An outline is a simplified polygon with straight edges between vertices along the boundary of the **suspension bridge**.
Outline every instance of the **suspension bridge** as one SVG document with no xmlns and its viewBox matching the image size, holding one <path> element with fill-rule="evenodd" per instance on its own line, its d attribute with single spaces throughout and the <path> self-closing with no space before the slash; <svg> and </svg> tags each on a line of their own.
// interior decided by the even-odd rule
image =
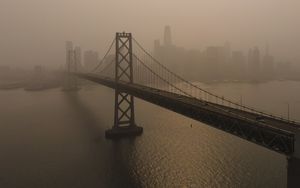
<svg viewBox="0 0 300 188">
<path fill-rule="evenodd" d="M 106 131 L 106 138 L 118 138 L 122 136 L 134 136 L 142 134 L 143 128 L 136 125 L 134 113 L 134 96 L 167 109 L 204 123 L 208 125 L 236 136 L 276 152 L 287 156 L 288 162 L 288 187 L 296 187 L 300 186 L 300 123 L 290 119 L 264 112 L 228 99 L 210 92 L 183 78 L 170 70 L 162 63 L 153 57 L 131 34 L 132 33 L 116 33 L 116 36 L 109 47 L 103 58 L 95 68 L 88 72 L 81 72 L 77 70 L 76 56 L 71 49 L 67 54 L 67 79 L 66 90 L 72 90 L 77 88 L 77 84 L 76 77 L 92 81 L 115 90 L 115 100 L 114 123 L 111 129 Z"/>
</svg>

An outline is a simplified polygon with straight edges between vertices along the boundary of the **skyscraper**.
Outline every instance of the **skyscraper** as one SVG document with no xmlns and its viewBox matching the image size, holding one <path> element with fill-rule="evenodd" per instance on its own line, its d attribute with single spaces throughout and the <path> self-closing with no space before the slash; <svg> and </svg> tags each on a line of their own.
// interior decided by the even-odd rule
<svg viewBox="0 0 300 188">
<path fill-rule="evenodd" d="M 164 45 L 167 46 L 171 46 L 172 44 L 171 28 L 170 26 L 165 26 L 164 33 Z"/>
<path fill-rule="evenodd" d="M 67 67 L 70 66 L 72 59 L 73 44 L 72 41 L 66 41 L 66 65 Z"/>
<path fill-rule="evenodd" d="M 242 78 L 244 75 L 245 57 L 242 51 L 233 51 L 232 54 L 232 58 L 231 71 L 234 77 L 237 78 Z"/>
<path fill-rule="evenodd" d="M 212 77 L 217 78 L 217 79 L 223 75 L 224 71 L 224 65 L 223 67 L 225 60 L 225 51 L 223 46 L 208 46 L 205 53 L 206 58 L 207 68 L 208 72 L 210 72 Z"/>
<path fill-rule="evenodd" d="M 78 46 L 76 46 L 74 50 L 75 52 L 74 56 L 75 54 L 75 63 L 76 69 L 77 69 L 81 70 L 82 68 L 81 60 L 82 62 L 81 48 Z"/>
<path fill-rule="evenodd" d="M 271 77 L 274 72 L 274 60 L 273 56 L 270 55 L 269 50 L 269 46 L 267 43 L 265 51 L 265 56 L 263 58 L 263 64 L 262 66 L 263 72 L 266 77 Z"/>
<path fill-rule="evenodd" d="M 257 78 L 258 74 L 259 76 L 260 68 L 260 52 L 258 48 L 259 47 L 254 47 L 254 49 L 250 49 L 249 51 L 248 58 L 248 66 L 249 72 L 252 78 Z"/>
<path fill-rule="evenodd" d="M 73 48 L 73 42 L 71 41 L 66 41 L 66 50 L 69 51 L 67 50 L 72 50 Z"/>
<path fill-rule="evenodd" d="M 258 73 L 260 70 L 260 52 L 258 48 L 259 47 L 255 47 L 253 51 L 253 66 L 255 73 Z"/>
</svg>

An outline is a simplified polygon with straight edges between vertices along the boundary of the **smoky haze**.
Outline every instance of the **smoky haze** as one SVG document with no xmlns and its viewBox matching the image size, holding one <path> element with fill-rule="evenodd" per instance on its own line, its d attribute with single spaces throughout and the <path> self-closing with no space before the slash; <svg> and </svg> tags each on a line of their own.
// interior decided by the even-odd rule
<svg viewBox="0 0 300 188">
<path fill-rule="evenodd" d="M 164 25 L 171 25 L 173 41 L 176 45 L 191 49 L 204 49 L 210 45 L 221 45 L 226 41 L 230 41 L 233 49 L 240 49 L 246 53 L 250 47 L 257 46 L 263 49 L 267 42 L 270 46 L 271 52 L 277 59 L 283 59 L 298 63 L 300 57 L 299 53 L 300 49 L 300 21 L 300 0 L 200 0 L 154 0 L 150 1 L 142 0 L 50 0 L 0 0 L 0 22 L 1 26 L 0 41 L 0 65 L 19 66 L 24 67 L 38 64 L 49 67 L 59 67 L 65 63 L 65 40 L 71 40 L 85 50 L 94 49 L 102 55 L 117 31 L 124 31 L 131 32 L 143 45 L 152 50 L 154 39 L 162 39 Z"/>
</svg>

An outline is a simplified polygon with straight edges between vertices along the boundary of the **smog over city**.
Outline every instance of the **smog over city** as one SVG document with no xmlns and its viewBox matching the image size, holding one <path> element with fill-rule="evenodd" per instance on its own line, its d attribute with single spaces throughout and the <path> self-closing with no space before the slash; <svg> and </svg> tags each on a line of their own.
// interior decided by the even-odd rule
<svg viewBox="0 0 300 188">
<path fill-rule="evenodd" d="M 0 188 L 63 187 L 223 187 L 297 188 L 300 184 L 300 20 L 300 0 L 126 0 L 0 0 L 0 184 Z"/>
</svg>

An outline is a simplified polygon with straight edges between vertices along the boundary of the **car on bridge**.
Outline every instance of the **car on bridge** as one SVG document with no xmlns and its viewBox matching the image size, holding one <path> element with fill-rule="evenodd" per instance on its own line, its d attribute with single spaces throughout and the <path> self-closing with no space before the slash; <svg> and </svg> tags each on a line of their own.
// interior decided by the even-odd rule
<svg viewBox="0 0 300 188">
<path fill-rule="evenodd" d="M 261 122 L 265 123 L 266 121 L 265 122 L 265 117 L 261 116 L 257 116 L 255 119 L 260 122 Z"/>
</svg>

